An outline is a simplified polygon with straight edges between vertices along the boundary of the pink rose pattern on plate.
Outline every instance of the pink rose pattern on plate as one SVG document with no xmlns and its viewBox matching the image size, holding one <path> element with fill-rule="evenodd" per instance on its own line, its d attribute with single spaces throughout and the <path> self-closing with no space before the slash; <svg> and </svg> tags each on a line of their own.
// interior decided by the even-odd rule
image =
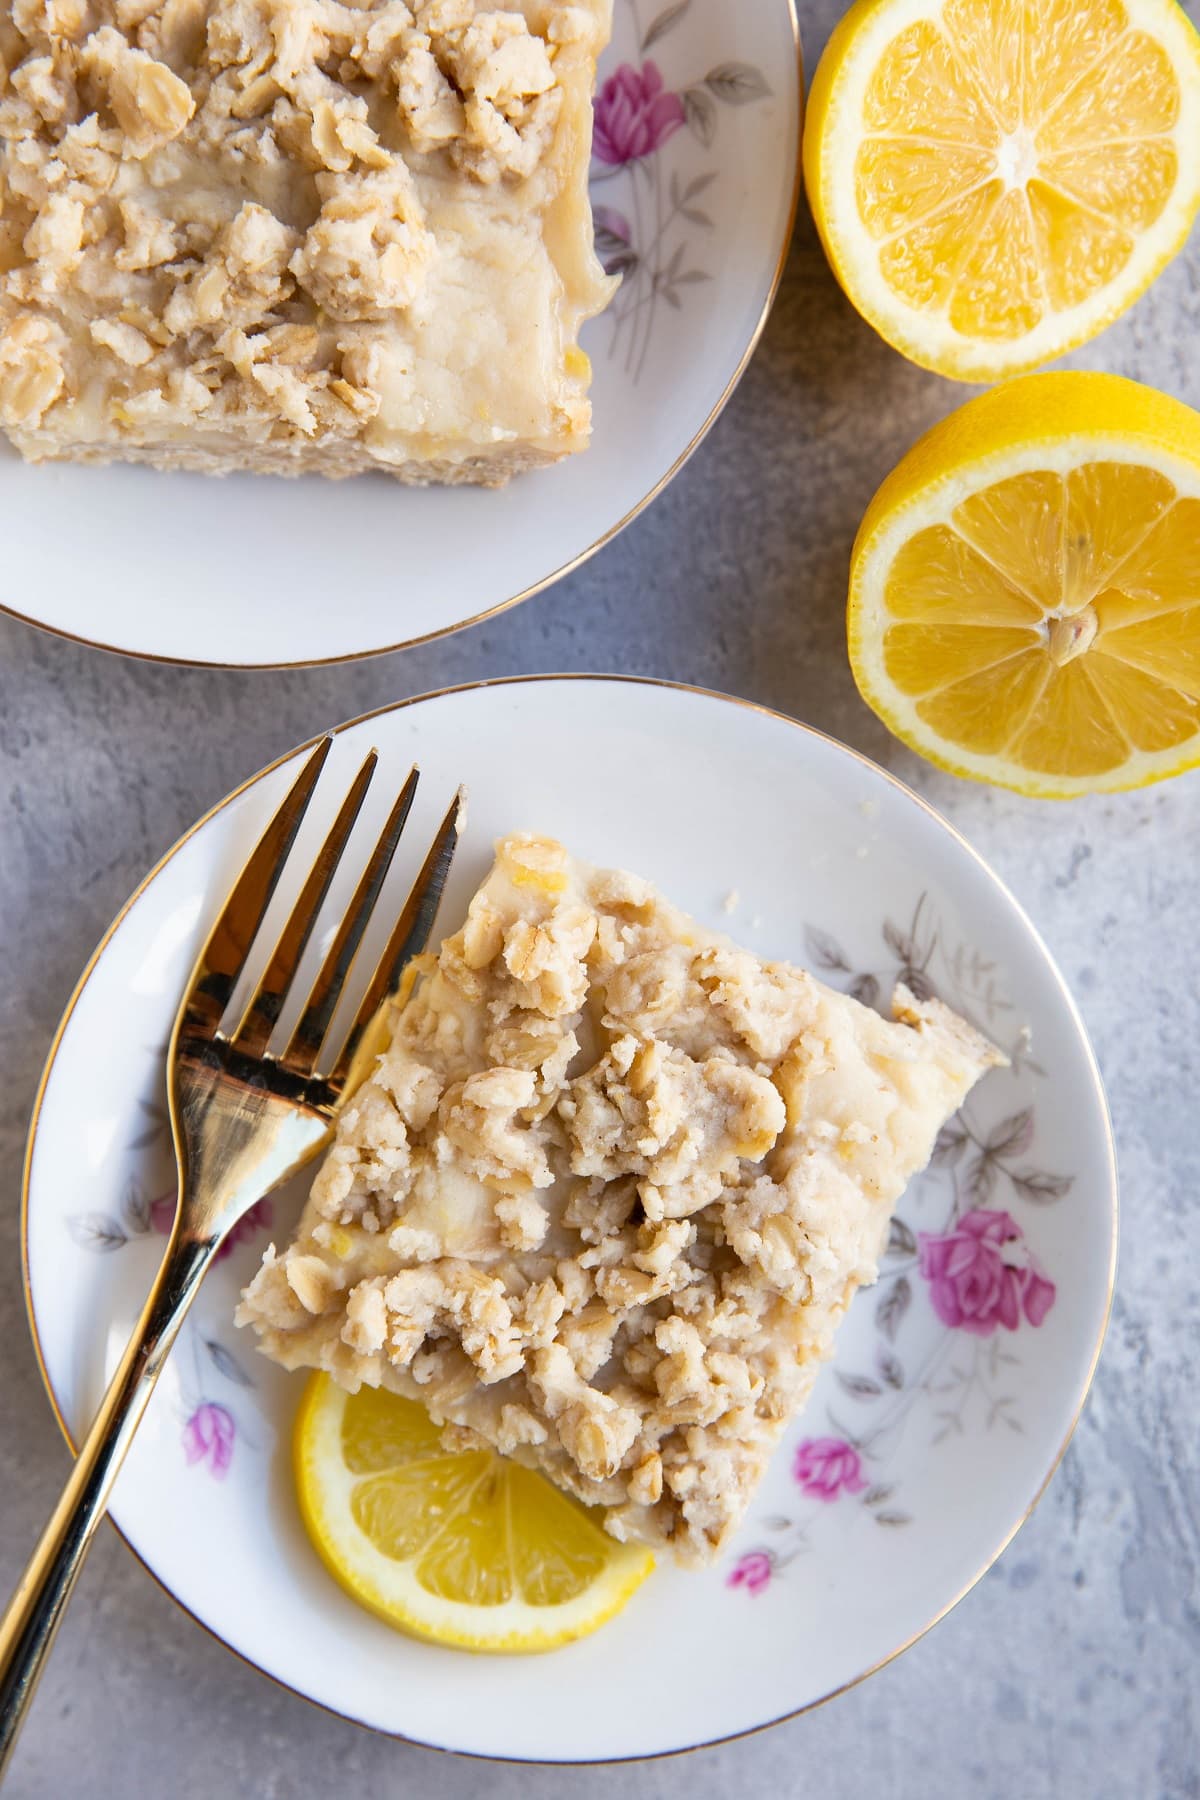
<svg viewBox="0 0 1200 1800">
<path fill-rule="evenodd" d="M 751 1595 L 761 1592 L 768 1586 L 774 1572 L 775 1562 L 771 1552 L 756 1549 L 739 1557 L 726 1579 L 726 1585 L 731 1588 L 742 1588 Z"/>
<path fill-rule="evenodd" d="M 895 1528 L 911 1523 L 887 1470 L 900 1430 L 914 1414 L 930 1418 L 930 1447 L 971 1430 L 1021 1429 L 1006 1378 L 1024 1338 L 1044 1325 L 1056 1302 L 1057 1288 L 1030 1244 L 1030 1224 L 1012 1208 L 1054 1205 L 1069 1193 L 1074 1178 L 1029 1165 L 1035 1134 L 1035 1109 L 1029 1104 L 985 1127 L 971 1105 L 949 1122 L 937 1140 L 930 1168 L 907 1198 L 907 1205 L 943 1207 L 941 1229 L 917 1229 L 894 1217 L 877 1287 L 856 1304 L 874 1307 L 876 1338 L 873 1368 L 855 1371 L 835 1364 L 832 1379 L 864 1423 L 852 1425 L 827 1408 L 828 1433 L 803 1437 L 792 1454 L 791 1473 L 801 1496 L 818 1506 L 855 1505 L 877 1525 Z M 884 964 L 870 970 L 857 969 L 832 934 L 809 926 L 805 934 L 808 963 L 826 980 L 871 1006 L 885 1007 L 898 981 L 923 999 L 939 995 L 1007 1049 L 1013 1074 L 1026 1091 L 1046 1073 L 1032 1055 L 992 962 L 966 945 L 954 946 L 923 895 L 907 928 L 883 923 Z M 725 1580 L 728 1587 L 759 1593 L 808 1547 L 809 1513 L 768 1516 L 758 1521 L 773 1543 L 742 1552 Z M 943 1327 L 911 1374 L 901 1353 L 904 1322 L 923 1310 Z"/>
<path fill-rule="evenodd" d="M 592 188 L 597 252 L 607 272 L 622 277 L 622 286 L 605 316 L 611 324 L 610 357 L 623 352 L 623 367 L 636 386 L 649 354 L 660 303 L 679 311 L 690 288 L 711 279 L 703 258 L 693 252 L 697 234 L 713 232 L 715 222 L 699 202 L 720 174 L 715 168 L 694 168 L 697 154 L 712 151 L 718 134 L 721 109 L 753 104 L 769 98 L 771 90 L 760 69 L 736 60 L 717 64 L 705 74 L 672 81 L 650 52 L 682 24 L 691 0 L 669 4 L 642 27 L 638 0 L 627 0 L 614 21 L 614 52 L 623 59 L 601 82 L 595 99 Z M 672 152 L 668 171 L 661 153 L 675 138 L 686 149 Z M 610 203 L 611 182 L 619 183 L 622 206 Z M 686 34 L 677 40 L 681 56 L 686 55 Z M 674 62 L 673 46 L 661 53 Z"/>
<path fill-rule="evenodd" d="M 805 1438 L 797 1447 L 793 1461 L 793 1476 L 804 1493 L 831 1503 L 843 1493 L 854 1495 L 864 1490 L 867 1484 L 862 1472 L 862 1463 L 858 1451 L 844 1439 L 832 1437 Z"/>
<path fill-rule="evenodd" d="M 204 1336 L 193 1313 L 185 1323 L 173 1357 L 181 1375 L 183 1402 L 181 1441 L 186 1463 L 202 1468 L 214 1478 L 222 1481 L 231 1465 L 238 1429 L 235 1415 L 229 1404 L 211 1398 L 208 1388 L 214 1374 L 219 1378 L 218 1391 L 235 1389 L 252 1390 L 256 1384 L 234 1353 L 216 1339 Z M 76 1214 L 67 1219 L 67 1229 L 76 1244 L 94 1254 L 111 1254 L 151 1235 L 169 1236 L 176 1212 L 176 1190 L 172 1184 L 153 1194 L 135 1180 L 128 1185 L 117 1211 Z M 164 1159 L 170 1128 L 163 1107 L 142 1101 L 138 1107 L 144 1118 L 127 1146 L 131 1154 Z M 254 1204 L 226 1237 L 214 1260 L 221 1262 L 273 1223 L 273 1206 L 269 1197 Z"/>
<path fill-rule="evenodd" d="M 236 1432 L 234 1417 L 226 1406 L 204 1401 L 191 1414 L 184 1427 L 182 1438 L 185 1456 L 189 1465 L 202 1463 L 216 1479 L 223 1480 L 232 1462 Z"/>
<path fill-rule="evenodd" d="M 603 84 L 595 100 L 593 154 L 600 163 L 617 167 L 657 151 L 685 122 L 684 100 L 676 93 L 664 91 L 663 77 L 655 61 L 647 60 L 639 70 L 625 62 Z"/>
<path fill-rule="evenodd" d="M 945 1325 L 981 1336 L 989 1336 L 1000 1326 L 1016 1332 L 1023 1314 L 1031 1325 L 1040 1326 L 1054 1301 L 1056 1288 L 1038 1269 L 1028 1251 L 1021 1229 L 1007 1212 L 978 1208 L 964 1214 L 952 1231 L 941 1235 L 922 1232 L 917 1235 L 919 1273 L 927 1280 L 934 1310 Z"/>
</svg>

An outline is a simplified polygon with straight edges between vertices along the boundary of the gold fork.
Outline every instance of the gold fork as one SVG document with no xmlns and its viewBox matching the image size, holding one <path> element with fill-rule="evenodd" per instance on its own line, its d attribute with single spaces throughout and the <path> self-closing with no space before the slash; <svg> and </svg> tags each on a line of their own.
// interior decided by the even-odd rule
<svg viewBox="0 0 1200 1800">
<path fill-rule="evenodd" d="M 429 938 L 458 838 L 464 805 L 461 789 L 446 813 L 348 1031 L 330 1035 L 334 1015 L 412 806 L 419 776 L 415 767 L 402 786 L 282 1054 L 271 1056 L 268 1047 L 293 985 L 299 964 L 375 772 L 378 756 L 372 749 L 351 786 L 252 994 L 225 1031 L 222 1026 L 333 742 L 328 736 L 314 749 L 243 869 L 199 957 L 178 1011 L 168 1052 L 168 1100 L 178 1172 L 178 1204 L 171 1240 L 139 1321 L 79 1454 L 66 1486 L 0 1625 L 0 1776 L 6 1767 L 23 1718 L 112 1486 L 179 1328 L 205 1273 L 227 1233 L 253 1204 L 311 1160 L 328 1137 L 335 1116 L 369 1066 L 385 1002 L 397 992 L 406 966 Z"/>
</svg>

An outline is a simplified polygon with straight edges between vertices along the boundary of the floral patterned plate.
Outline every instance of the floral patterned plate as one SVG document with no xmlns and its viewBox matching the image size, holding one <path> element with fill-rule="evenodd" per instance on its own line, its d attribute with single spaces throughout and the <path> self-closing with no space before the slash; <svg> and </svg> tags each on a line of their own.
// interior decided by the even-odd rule
<svg viewBox="0 0 1200 1800">
<path fill-rule="evenodd" d="M 424 1648 L 356 1608 L 323 1570 L 298 1522 L 289 1473 L 288 1428 L 301 1383 L 267 1364 L 231 1322 L 236 1296 L 270 1239 L 288 1234 L 301 1194 L 285 1192 L 260 1205 L 205 1285 L 117 1485 L 112 1515 L 133 1548 L 181 1604 L 243 1656 L 307 1696 L 374 1727 L 454 1750 L 527 1759 L 586 1760 L 652 1755 L 740 1733 L 812 1705 L 888 1660 L 964 1594 L 1019 1527 L 1054 1468 L 1083 1402 L 1107 1316 L 1115 1245 L 1115 1174 L 1104 1098 L 1078 1016 L 1046 951 L 1015 902 L 964 842 L 907 790 L 862 758 L 790 720 L 717 696 L 645 682 L 567 676 L 478 686 L 401 705 L 343 728 L 325 790 L 335 797 L 370 743 L 382 752 L 376 809 L 417 757 L 423 784 L 395 882 L 401 894 L 450 790 L 467 781 L 471 815 L 442 916 L 451 929 L 503 831 L 521 826 L 556 833 L 586 857 L 643 871 L 683 905 L 759 952 L 798 960 L 869 1004 L 884 1003 L 894 982 L 944 997 L 1003 1045 L 1012 1066 L 990 1074 L 941 1137 L 932 1167 L 903 1197 L 878 1285 L 856 1297 L 807 1412 L 790 1429 L 734 1546 L 703 1574 L 661 1566 L 620 1617 L 594 1637 L 536 1663 Z M 145 881 L 92 960 L 51 1053 L 30 1143 L 24 1231 L 31 1309 L 47 1382 L 66 1430 L 79 1434 L 125 1339 L 160 1252 L 172 1197 L 162 1109 L 163 1053 L 178 995 L 207 922 L 291 774 L 287 758 L 202 820 Z M 308 842 L 324 828 L 319 795 Z"/>
<path fill-rule="evenodd" d="M 26 467 L 0 438 L 0 507 L 6 523 L 0 606 L 58 633 L 147 657 L 232 666 L 293 666 L 372 654 L 425 640 L 495 613 L 548 585 L 599 549 L 657 495 L 696 447 L 727 401 L 759 337 L 782 269 L 798 196 L 801 90 L 796 0 L 614 0 L 614 35 L 600 68 L 592 181 L 600 256 L 624 280 L 611 310 L 585 328 L 583 343 L 593 362 L 594 436 L 587 453 L 495 492 L 462 488 L 400 491 L 382 475 L 337 482 L 238 476 L 224 480 L 130 468 Z M 83 544 L 88 575 L 79 579 Z"/>
</svg>

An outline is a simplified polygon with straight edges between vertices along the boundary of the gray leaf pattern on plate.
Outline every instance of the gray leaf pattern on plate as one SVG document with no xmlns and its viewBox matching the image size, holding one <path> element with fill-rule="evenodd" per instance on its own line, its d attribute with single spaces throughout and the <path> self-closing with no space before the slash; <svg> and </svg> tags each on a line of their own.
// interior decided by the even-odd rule
<svg viewBox="0 0 1200 1800">
<path fill-rule="evenodd" d="M 624 59 L 601 85 L 595 100 L 592 186 L 596 249 L 607 274 L 622 276 L 622 287 L 605 315 L 611 322 L 609 358 L 622 357 L 624 371 L 635 387 L 650 355 L 661 304 L 671 311 L 683 310 L 688 290 L 712 278 L 696 245 L 696 234 L 713 231 L 713 219 L 699 201 L 720 175 L 719 169 L 694 167 L 694 151 L 713 152 L 719 136 L 721 109 L 757 104 L 771 97 L 770 86 L 760 69 L 743 61 L 723 61 L 704 73 L 669 85 L 662 68 L 647 52 L 667 39 L 687 14 L 692 0 L 675 0 L 641 29 L 638 0 L 627 0 L 614 22 L 614 51 Z M 679 132 L 683 134 L 670 154 L 673 165 L 667 173 L 663 151 Z"/>
<path fill-rule="evenodd" d="M 836 1503 L 857 1505 L 877 1525 L 895 1528 L 912 1524 L 910 1512 L 885 1504 L 900 1488 L 888 1475 L 891 1453 L 905 1424 L 924 1420 L 931 1447 L 974 1430 L 1023 1430 L 1015 1397 L 1006 1389 L 1007 1371 L 1020 1363 L 1022 1335 L 1041 1325 L 1056 1300 L 1056 1285 L 1042 1267 L 1010 1203 L 1043 1207 L 1066 1198 L 1075 1178 L 1027 1165 L 1036 1137 L 1036 1107 L 1031 1103 L 984 1123 L 978 1099 L 948 1122 L 937 1138 L 929 1166 L 903 1199 L 911 1218 L 893 1217 L 876 1292 L 874 1373 L 834 1366 L 835 1385 L 855 1406 L 853 1423 L 843 1421 L 828 1405 L 821 1434 L 802 1437 L 792 1452 L 792 1477 L 808 1506 L 782 1527 L 776 1514 L 767 1528 L 778 1534 L 769 1550 L 757 1545 L 736 1556 L 725 1578 L 728 1586 L 752 1595 L 765 1591 L 785 1566 L 807 1548 L 814 1510 Z M 907 927 L 885 917 L 879 931 L 889 966 L 858 971 L 837 939 L 825 928 L 808 923 L 803 936 L 810 961 L 823 978 L 882 1011 L 901 982 L 920 999 L 939 997 L 995 1038 L 1016 1010 L 995 963 L 970 946 L 951 942 L 926 893 L 921 895 Z M 917 1312 L 927 1339 L 931 1313 L 942 1329 L 911 1372 L 898 1346 Z M 1029 1053 L 1027 1034 L 1018 1030 L 1007 1045 L 1013 1075 L 1039 1081 L 1046 1072 Z M 941 1229 L 931 1230 L 909 1221 L 936 1213 Z M 817 1430 L 811 1409 L 803 1425 Z"/>
</svg>

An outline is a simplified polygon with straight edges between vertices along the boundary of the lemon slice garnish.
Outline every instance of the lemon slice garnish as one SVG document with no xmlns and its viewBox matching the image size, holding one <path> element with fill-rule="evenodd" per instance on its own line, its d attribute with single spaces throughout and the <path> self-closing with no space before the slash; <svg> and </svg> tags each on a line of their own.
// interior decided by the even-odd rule
<svg viewBox="0 0 1200 1800">
<path fill-rule="evenodd" d="M 548 1650 L 595 1631 L 623 1607 L 654 1566 L 645 1547 L 619 1544 L 600 1528 L 588 1511 L 537 1474 L 486 1449 L 447 1453 L 422 1406 L 386 1392 L 365 1387 L 352 1397 L 323 1373 L 312 1376 L 299 1407 L 294 1434 L 294 1467 L 300 1509 L 311 1539 L 330 1571 L 353 1598 L 402 1631 L 442 1644 L 479 1651 L 522 1652 Z"/>
</svg>

